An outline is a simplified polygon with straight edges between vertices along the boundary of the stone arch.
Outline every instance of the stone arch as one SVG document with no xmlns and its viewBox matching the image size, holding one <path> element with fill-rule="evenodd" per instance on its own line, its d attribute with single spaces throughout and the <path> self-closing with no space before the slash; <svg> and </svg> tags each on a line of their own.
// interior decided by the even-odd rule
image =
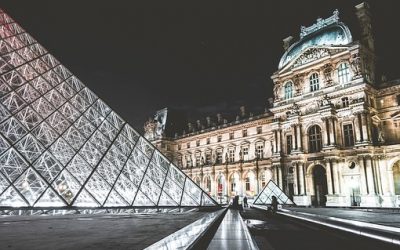
<svg viewBox="0 0 400 250">
<path fill-rule="evenodd" d="M 326 167 L 322 162 L 318 161 L 316 161 L 307 168 L 307 185 L 309 189 L 311 196 L 312 204 L 315 206 L 325 206 L 326 202 L 326 196 L 328 193 L 328 185 L 326 173 L 327 173 L 326 168 Z"/>
</svg>

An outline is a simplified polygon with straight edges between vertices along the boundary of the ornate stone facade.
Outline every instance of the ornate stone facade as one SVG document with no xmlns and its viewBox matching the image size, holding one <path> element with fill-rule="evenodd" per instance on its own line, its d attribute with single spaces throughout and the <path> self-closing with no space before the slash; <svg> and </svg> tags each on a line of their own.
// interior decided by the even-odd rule
<svg viewBox="0 0 400 250">
<path fill-rule="evenodd" d="M 380 82 L 375 78 L 375 56 L 368 7 L 365 3 L 356 6 L 356 14 L 360 21 L 362 34 L 360 41 L 353 41 L 350 31 L 346 25 L 340 22 L 338 10 L 328 19 L 318 19 L 316 25 L 301 28 L 300 40 L 290 46 L 291 38 L 284 41 L 286 50 L 279 65 L 279 69 L 271 77 L 274 83 L 274 105 L 265 114 L 243 118 L 231 123 L 217 123 L 206 128 L 201 128 L 173 139 L 163 138 L 153 142 L 166 152 L 197 183 L 214 197 L 222 202 L 235 195 L 254 197 L 271 178 L 294 200 L 297 205 L 387 207 L 400 207 L 400 81 Z"/>
</svg>

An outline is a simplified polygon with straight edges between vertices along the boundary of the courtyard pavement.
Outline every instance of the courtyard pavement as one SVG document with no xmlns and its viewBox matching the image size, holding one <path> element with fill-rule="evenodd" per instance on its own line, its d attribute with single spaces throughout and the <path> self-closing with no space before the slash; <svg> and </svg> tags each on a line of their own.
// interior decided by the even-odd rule
<svg viewBox="0 0 400 250">
<path fill-rule="evenodd" d="M 13 250 L 18 249 L 142 249 L 156 242 L 191 223 L 204 216 L 206 212 L 187 212 L 185 213 L 132 214 L 73 215 L 53 216 L 8 216 L 0 217 L 0 249 L 9 249 Z"/>
</svg>

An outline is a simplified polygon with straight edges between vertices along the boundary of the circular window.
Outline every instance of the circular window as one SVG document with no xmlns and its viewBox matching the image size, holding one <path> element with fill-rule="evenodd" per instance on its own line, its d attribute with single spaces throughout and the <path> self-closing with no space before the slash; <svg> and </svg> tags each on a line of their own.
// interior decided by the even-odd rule
<svg viewBox="0 0 400 250">
<path fill-rule="evenodd" d="M 350 169 L 354 169 L 356 165 L 355 162 L 351 162 L 349 166 Z"/>
</svg>

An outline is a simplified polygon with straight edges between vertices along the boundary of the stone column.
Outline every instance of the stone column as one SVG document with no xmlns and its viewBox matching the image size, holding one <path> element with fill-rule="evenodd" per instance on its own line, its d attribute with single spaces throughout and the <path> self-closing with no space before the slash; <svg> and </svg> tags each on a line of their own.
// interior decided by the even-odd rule
<svg viewBox="0 0 400 250">
<path fill-rule="evenodd" d="M 362 137 L 364 142 L 370 141 L 369 140 L 367 128 L 367 120 L 366 113 L 363 112 L 361 115 L 362 129 Z"/>
<path fill-rule="evenodd" d="M 297 124 L 296 128 L 297 130 L 296 137 L 297 135 L 297 147 L 298 151 L 302 151 L 302 141 L 301 128 L 301 124 Z"/>
<path fill-rule="evenodd" d="M 376 194 L 375 186 L 374 175 L 373 177 L 372 161 L 371 157 L 367 157 L 366 160 L 366 166 L 367 178 L 367 182 L 369 193 L 367 194 Z"/>
<path fill-rule="evenodd" d="M 361 142 L 361 132 L 359 124 L 360 124 L 359 115 L 357 112 L 355 115 L 354 124 L 355 140 L 356 144 L 357 143 Z"/>
<path fill-rule="evenodd" d="M 332 166 L 333 176 L 334 184 L 334 188 L 335 194 L 339 194 L 341 193 L 340 182 L 340 178 L 339 167 L 338 163 L 334 158 L 331 162 Z"/>
<path fill-rule="evenodd" d="M 377 194 L 384 194 L 383 189 L 381 173 L 379 165 L 379 156 L 375 156 L 373 159 L 373 165 L 375 176 L 377 192 Z"/>
<path fill-rule="evenodd" d="M 335 118 L 331 117 L 328 120 L 329 127 L 329 131 L 330 145 L 336 145 L 335 133 L 334 129 L 335 131 L 334 123 L 333 119 Z"/>
<path fill-rule="evenodd" d="M 304 195 L 305 193 L 305 181 L 304 183 L 305 178 L 304 174 L 303 163 L 299 162 L 301 163 L 298 163 L 299 176 L 300 195 Z"/>
<path fill-rule="evenodd" d="M 293 163 L 295 164 L 292 164 L 293 169 L 294 167 L 293 176 L 294 180 L 293 185 L 294 191 L 294 195 L 298 195 L 298 172 L 297 163 Z"/>
<path fill-rule="evenodd" d="M 327 181 L 328 193 L 330 195 L 334 194 L 334 187 L 333 189 L 334 183 L 332 177 L 333 176 L 331 170 L 332 172 L 332 164 L 331 159 L 327 159 L 326 174 Z"/>
<path fill-rule="evenodd" d="M 277 131 L 277 152 L 280 153 L 281 153 L 281 144 L 282 146 L 281 139 L 281 131 L 279 128 Z"/>
<path fill-rule="evenodd" d="M 360 171 L 360 179 L 361 185 L 360 189 L 361 195 L 365 195 L 368 194 L 367 179 L 366 171 L 364 164 L 364 159 L 363 157 L 359 157 L 359 161 Z"/>
<path fill-rule="evenodd" d="M 293 151 L 297 149 L 297 145 L 296 147 L 297 144 L 296 133 L 296 125 L 293 125 L 292 128 L 292 151 Z"/>
<path fill-rule="evenodd" d="M 322 142 L 323 147 L 327 147 L 325 146 L 329 145 L 328 139 L 329 135 L 329 126 L 327 120 L 327 118 L 322 118 L 323 122 L 325 126 L 323 127 L 325 127 L 325 131 L 322 132 L 323 141 Z"/>
<path fill-rule="evenodd" d="M 278 166 L 278 170 L 279 178 L 280 182 L 279 180 L 279 186 L 283 191 L 283 179 L 282 166 Z"/>
</svg>

